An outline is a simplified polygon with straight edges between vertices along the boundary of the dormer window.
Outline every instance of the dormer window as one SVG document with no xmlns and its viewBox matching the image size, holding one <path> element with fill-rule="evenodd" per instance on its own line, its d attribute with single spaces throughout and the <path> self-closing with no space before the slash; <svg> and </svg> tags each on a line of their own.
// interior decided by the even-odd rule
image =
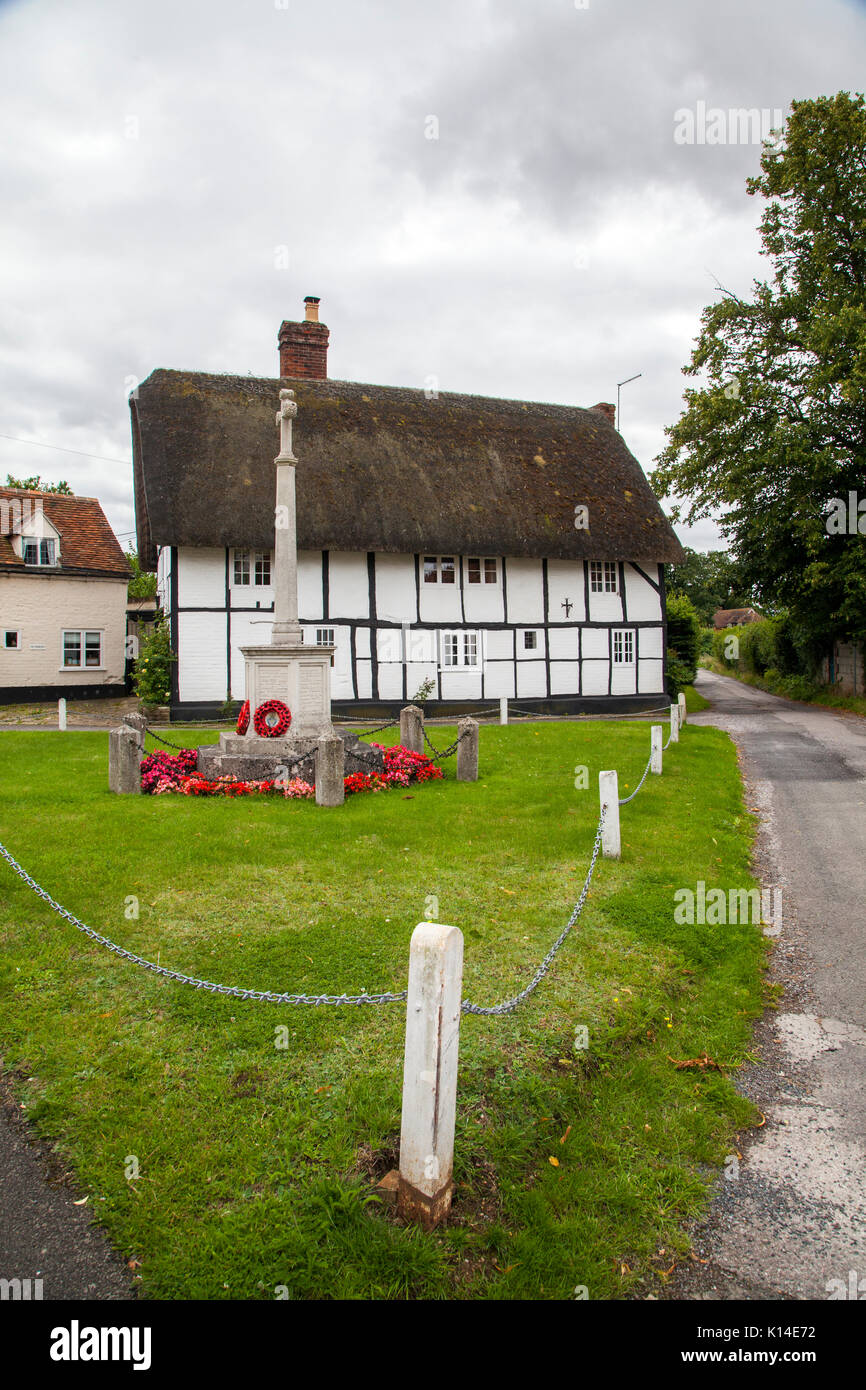
<svg viewBox="0 0 866 1390">
<path fill-rule="evenodd" d="M 22 555 L 25 565 L 40 566 L 54 566 L 56 562 L 56 541 L 52 538 L 22 538 Z"/>
</svg>

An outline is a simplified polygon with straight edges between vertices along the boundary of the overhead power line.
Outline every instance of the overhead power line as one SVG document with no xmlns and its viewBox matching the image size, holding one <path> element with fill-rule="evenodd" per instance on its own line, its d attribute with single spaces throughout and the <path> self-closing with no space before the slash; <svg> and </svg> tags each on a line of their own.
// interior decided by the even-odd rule
<svg viewBox="0 0 866 1390">
<path fill-rule="evenodd" d="M 132 461 L 127 459 L 122 460 L 117 458 L 92 454 L 38 441 L 29 440 L 0 433 L 0 438 L 12 441 L 53 450 L 91 459 L 103 461 L 120 463 L 126 466 L 132 466 Z"/>
</svg>

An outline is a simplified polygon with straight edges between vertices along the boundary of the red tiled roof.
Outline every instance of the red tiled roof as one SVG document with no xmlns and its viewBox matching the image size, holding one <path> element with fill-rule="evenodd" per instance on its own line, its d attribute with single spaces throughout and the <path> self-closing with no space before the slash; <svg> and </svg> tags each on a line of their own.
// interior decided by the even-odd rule
<svg viewBox="0 0 866 1390">
<path fill-rule="evenodd" d="M 44 514 L 60 534 L 60 572 L 93 571 L 125 577 L 130 575 L 129 565 L 119 543 L 113 533 L 97 499 L 0 487 L 0 501 L 18 499 L 23 505 L 26 500 L 40 499 Z M 14 553 L 9 534 L 1 534 L 0 539 L 0 566 L 13 565 L 25 569 L 24 561 Z"/>
</svg>

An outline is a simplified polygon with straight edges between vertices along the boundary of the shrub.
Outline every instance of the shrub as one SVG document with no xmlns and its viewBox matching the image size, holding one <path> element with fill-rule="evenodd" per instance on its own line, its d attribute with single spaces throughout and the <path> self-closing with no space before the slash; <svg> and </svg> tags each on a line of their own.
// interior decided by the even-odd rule
<svg viewBox="0 0 866 1390">
<path fill-rule="evenodd" d="M 164 615 L 159 617 L 152 630 L 142 641 L 132 678 L 136 694 L 143 704 L 160 705 L 170 699 L 171 687 L 170 673 L 172 664 L 178 659 L 171 649 L 169 624 Z"/>
<path fill-rule="evenodd" d="M 684 686 L 692 684 L 695 680 L 700 649 L 700 621 L 691 600 L 684 596 L 671 596 L 666 601 L 668 654 L 668 692 L 674 698 Z"/>
</svg>

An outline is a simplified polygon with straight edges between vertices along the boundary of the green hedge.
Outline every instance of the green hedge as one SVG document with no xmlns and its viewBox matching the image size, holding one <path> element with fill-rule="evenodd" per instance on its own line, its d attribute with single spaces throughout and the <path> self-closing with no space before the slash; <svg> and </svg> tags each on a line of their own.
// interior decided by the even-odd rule
<svg viewBox="0 0 866 1390">
<path fill-rule="evenodd" d="M 808 656 L 798 640 L 798 634 L 788 614 L 783 614 L 778 617 L 740 626 L 714 631 L 711 638 L 711 651 L 718 661 L 729 668 L 760 677 L 771 675 L 778 681 L 795 680 L 814 688 L 813 669 Z M 730 638 L 735 638 L 737 645 L 732 647 Z"/>
<path fill-rule="evenodd" d="M 667 598 L 666 606 L 667 622 L 667 686 L 669 695 L 674 700 L 685 686 L 692 685 L 695 679 L 701 646 L 701 627 L 698 615 L 690 599 L 685 596 L 675 595 Z"/>
</svg>

